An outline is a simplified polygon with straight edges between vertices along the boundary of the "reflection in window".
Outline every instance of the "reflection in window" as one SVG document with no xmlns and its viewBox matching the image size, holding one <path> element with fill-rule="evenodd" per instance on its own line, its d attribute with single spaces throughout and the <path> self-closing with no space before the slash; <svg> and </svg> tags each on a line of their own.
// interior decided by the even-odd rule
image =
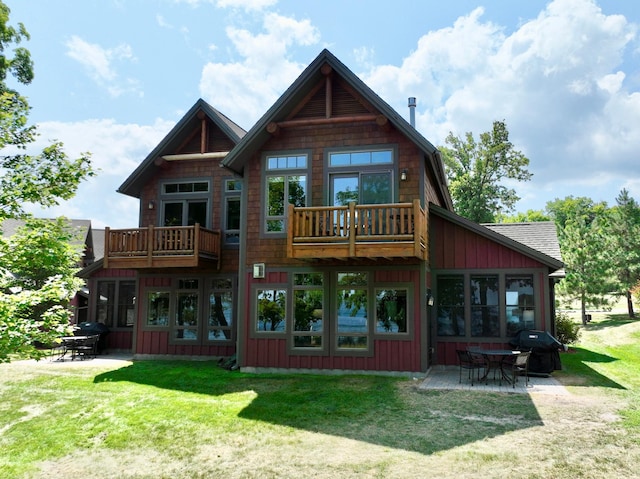
<svg viewBox="0 0 640 479">
<path fill-rule="evenodd" d="M 337 301 L 337 348 L 342 349 L 368 349 L 368 310 L 367 273 L 361 272 L 353 273 L 338 273 Z"/>
<path fill-rule="evenodd" d="M 464 279 L 463 275 L 454 275 L 450 276 L 439 276 L 437 280 L 437 334 L 440 336 L 465 336 L 465 331 L 464 304 L 465 304 L 464 289 Z"/>
<path fill-rule="evenodd" d="M 514 336 L 520 329 L 535 329 L 535 310 L 534 299 L 533 276 L 529 275 L 519 276 L 514 276 L 506 275 L 506 328 L 507 336 Z"/>
<path fill-rule="evenodd" d="M 285 331 L 286 303 L 286 289 L 260 289 L 256 291 L 257 309 L 257 316 L 255 326 L 256 332 L 281 332 Z"/>
<path fill-rule="evenodd" d="M 170 291 L 147 291 L 146 308 L 146 326 L 152 326 L 167 327 L 169 324 L 169 315 L 170 295 Z"/>
<path fill-rule="evenodd" d="M 407 333 L 407 289 L 376 289 L 376 331 L 379 333 Z"/>
<path fill-rule="evenodd" d="M 199 316 L 198 307 L 199 303 L 198 284 L 198 279 L 189 279 L 187 280 L 179 280 L 179 290 L 176 297 L 176 313 L 174 325 L 174 338 L 193 341 L 198 339 L 198 326 Z"/>
<path fill-rule="evenodd" d="M 293 348 L 322 348 L 324 335 L 323 324 L 324 299 L 323 282 L 323 275 L 319 273 L 294 274 L 294 311 Z"/>
<path fill-rule="evenodd" d="M 232 281 L 229 279 L 213 280 L 212 287 L 209 297 L 209 312 L 207 326 L 207 339 L 211 341 L 227 341 L 232 339 L 233 311 L 233 300 Z"/>
<path fill-rule="evenodd" d="M 499 295 L 498 276 L 488 275 L 486 276 L 471 276 L 471 335 L 475 337 L 500 337 L 499 303 Z"/>
<path fill-rule="evenodd" d="M 136 285 L 135 281 L 129 280 L 104 280 L 98 281 L 97 288 L 98 293 L 97 298 L 97 322 L 103 323 L 111 328 L 120 327 L 133 327 L 135 320 L 135 303 Z"/>
<path fill-rule="evenodd" d="M 306 206 L 307 186 L 307 177 L 306 173 L 307 155 L 292 155 L 288 156 L 267 156 L 266 194 L 265 215 L 267 232 L 282 232 L 286 230 L 285 222 L 288 203 L 298 207 Z"/>
</svg>

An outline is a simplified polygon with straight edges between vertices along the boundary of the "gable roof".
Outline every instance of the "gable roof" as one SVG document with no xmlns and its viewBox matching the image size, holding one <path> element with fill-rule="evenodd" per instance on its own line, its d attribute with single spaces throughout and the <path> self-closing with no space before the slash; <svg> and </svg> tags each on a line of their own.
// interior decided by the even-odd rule
<svg viewBox="0 0 640 479">
<path fill-rule="evenodd" d="M 511 224 L 507 227 L 501 224 L 484 225 L 476 223 L 438 206 L 430 203 L 429 212 L 437 215 L 449 221 L 497 243 L 514 250 L 534 259 L 555 271 L 563 269 L 564 265 L 561 257 L 555 224 L 551 222 L 515 223 Z"/>
<path fill-rule="evenodd" d="M 519 242 L 562 262 L 560 247 L 557 235 L 557 231 L 555 223 L 551 221 L 543 222 L 511 223 L 487 224 L 481 225 L 495 232 Z"/>
<path fill-rule="evenodd" d="M 168 153 L 174 153 L 184 139 L 184 135 L 190 132 L 199 125 L 201 121 L 198 117 L 198 112 L 203 112 L 206 117 L 219 128 L 226 137 L 235 145 L 243 138 L 246 133 L 243 129 L 202 99 L 198 100 L 155 148 L 148 155 L 118 189 L 117 192 L 138 198 L 143 187 L 159 168 L 155 161 L 161 156 Z"/>
<path fill-rule="evenodd" d="M 271 136 L 267 129 L 268 124 L 273 121 L 283 120 L 293 111 L 311 90 L 324 78 L 321 67 L 326 64 L 353 88 L 355 92 L 386 117 L 389 122 L 416 145 L 428 160 L 428 166 L 433 172 L 440 189 L 439 193 L 448 209 L 453 210 L 453 204 L 448 190 L 443 162 L 439 151 L 398 113 L 331 53 L 325 48 L 302 73 L 274 104 L 249 131 L 238 145 L 227 155 L 222 165 L 241 175 L 247 161 Z"/>
</svg>

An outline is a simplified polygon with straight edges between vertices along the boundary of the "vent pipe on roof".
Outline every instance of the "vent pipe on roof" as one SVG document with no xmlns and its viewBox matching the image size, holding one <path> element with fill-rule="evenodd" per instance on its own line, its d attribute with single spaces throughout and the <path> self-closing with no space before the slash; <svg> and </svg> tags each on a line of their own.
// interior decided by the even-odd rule
<svg viewBox="0 0 640 479">
<path fill-rule="evenodd" d="M 416 98 L 414 97 L 409 97 L 408 100 L 408 106 L 410 110 L 410 125 L 415 128 L 415 118 Z"/>
</svg>

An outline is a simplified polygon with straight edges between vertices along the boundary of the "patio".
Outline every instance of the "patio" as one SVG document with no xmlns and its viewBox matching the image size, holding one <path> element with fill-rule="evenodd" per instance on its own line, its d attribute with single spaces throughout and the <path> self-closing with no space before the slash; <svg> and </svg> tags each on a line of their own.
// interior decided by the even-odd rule
<svg viewBox="0 0 640 479">
<path fill-rule="evenodd" d="M 560 395 L 569 395 L 568 390 L 553 377 L 529 376 L 529 384 L 525 388 L 525 377 L 519 377 L 515 387 L 503 380 L 501 385 L 497 379 L 490 378 L 487 382 L 483 381 L 479 382 L 475 380 L 473 386 L 468 378 L 467 371 L 463 369 L 462 376 L 462 382 L 460 382 L 459 370 L 459 366 L 434 366 L 429 371 L 426 377 L 420 385 L 420 389 L 459 390 L 526 394 L 529 393 L 538 393 Z"/>
</svg>

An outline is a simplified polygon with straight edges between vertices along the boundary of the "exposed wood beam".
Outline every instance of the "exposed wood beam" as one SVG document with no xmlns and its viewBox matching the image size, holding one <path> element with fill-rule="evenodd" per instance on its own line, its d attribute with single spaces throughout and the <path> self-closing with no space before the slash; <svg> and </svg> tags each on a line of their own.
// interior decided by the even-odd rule
<svg viewBox="0 0 640 479">
<path fill-rule="evenodd" d="M 344 116 L 339 117 L 325 118 L 313 118 L 293 120 L 289 120 L 278 122 L 271 122 L 267 127 L 267 131 L 271 133 L 271 130 L 279 128 L 296 127 L 333 124 L 357 122 L 377 122 L 380 115 L 370 114 L 364 114 L 360 115 Z"/>
<path fill-rule="evenodd" d="M 202 159 L 221 159 L 226 157 L 229 151 L 222 151 L 220 152 L 198 153 L 177 154 L 165 155 L 164 154 L 161 158 L 167 161 L 197 160 Z"/>
</svg>

